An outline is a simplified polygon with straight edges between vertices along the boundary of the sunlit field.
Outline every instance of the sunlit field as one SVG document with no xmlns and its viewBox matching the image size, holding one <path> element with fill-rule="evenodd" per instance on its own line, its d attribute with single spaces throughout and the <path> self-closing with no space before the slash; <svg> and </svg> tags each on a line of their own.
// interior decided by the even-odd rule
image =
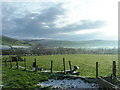
<svg viewBox="0 0 120 90">
<path fill-rule="evenodd" d="M 37 60 L 37 64 L 39 67 L 40 68 L 47 69 L 45 70 L 50 70 L 51 59 L 52 61 L 53 59 L 53 72 L 56 71 L 61 71 L 65 70 L 63 68 L 63 58 L 65 58 L 66 68 L 66 70 L 69 70 L 69 61 L 71 61 L 72 67 L 76 65 L 79 66 L 79 69 L 76 71 L 80 72 L 80 76 L 96 77 L 95 76 L 95 65 L 97 61 L 99 64 L 99 76 L 107 76 L 112 74 L 112 63 L 113 61 L 117 61 L 118 60 L 118 56 L 116 55 L 92 55 L 88 54 L 90 55 L 84 54 L 71 54 L 67 55 L 53 55 L 37 56 L 22 56 L 23 60 L 25 57 L 27 65 L 27 69 L 30 70 L 32 68 L 32 64 L 34 60 L 35 57 Z M 24 67 L 24 62 L 19 62 L 19 65 Z M 3 56 L 3 62 L 5 58 L 9 57 L 10 56 Z M 14 67 L 16 65 L 14 61 L 13 66 Z M 9 62 L 9 58 L 7 59 Z M 9 63 L 8 66 L 10 65 Z"/>
</svg>

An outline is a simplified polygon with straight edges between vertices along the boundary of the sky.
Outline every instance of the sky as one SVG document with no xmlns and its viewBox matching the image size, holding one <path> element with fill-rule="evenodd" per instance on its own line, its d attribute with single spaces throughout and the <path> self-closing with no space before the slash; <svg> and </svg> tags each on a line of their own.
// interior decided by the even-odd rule
<svg viewBox="0 0 120 90">
<path fill-rule="evenodd" d="M 118 1 L 116 0 L 45 0 L 23 1 L 17 0 L 19 1 L 14 2 L 11 0 L 4 0 L 2 3 L 2 33 L 3 35 L 19 39 L 47 39 L 68 40 L 74 41 L 89 40 L 117 40 L 118 38 Z"/>
</svg>

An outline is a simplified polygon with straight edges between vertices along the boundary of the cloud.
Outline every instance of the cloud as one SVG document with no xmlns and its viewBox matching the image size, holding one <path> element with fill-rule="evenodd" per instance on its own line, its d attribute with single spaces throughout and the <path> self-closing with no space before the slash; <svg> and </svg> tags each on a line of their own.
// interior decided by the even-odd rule
<svg viewBox="0 0 120 90">
<path fill-rule="evenodd" d="M 20 9 L 19 13 L 15 7 L 3 5 L 3 21 L 2 19 L 3 27 L 3 33 L 4 35 L 20 37 L 24 38 L 26 37 L 47 38 L 51 38 L 52 35 L 54 35 L 53 38 L 60 38 L 59 35 L 60 32 L 61 34 L 61 38 L 63 33 L 63 37 L 72 38 L 69 36 L 64 36 L 64 33 L 80 31 L 81 30 L 89 30 L 99 28 L 105 25 L 105 22 L 100 20 L 93 21 L 91 20 L 81 20 L 77 22 L 63 26 L 61 26 L 57 27 L 56 21 L 59 20 L 59 16 L 62 16 L 63 18 L 63 20 L 66 16 L 65 15 L 66 10 L 67 9 L 63 8 L 63 3 L 58 3 L 60 4 L 55 4 L 48 6 L 50 7 L 39 9 L 37 9 L 37 13 L 35 12 L 30 12 L 26 13 L 21 11 L 21 9 Z M 81 36 L 76 36 L 76 38 L 80 37 Z M 61 23 L 65 23 L 64 22 L 64 19 L 63 22 L 59 22 Z M 24 7 L 20 7 L 22 8 Z"/>
<path fill-rule="evenodd" d="M 80 20 L 79 22 L 72 24 L 65 26 L 67 27 L 61 28 L 60 29 L 64 32 L 69 32 L 73 31 L 71 32 L 76 31 L 83 30 L 90 29 L 88 30 L 92 29 L 99 28 L 105 25 L 105 22 L 104 21 L 96 20 L 98 21 L 86 20 Z M 79 25 L 79 23 L 80 23 L 80 24 Z"/>
<path fill-rule="evenodd" d="M 62 34 L 52 35 L 54 36 L 50 36 L 47 38 L 51 38 L 59 40 L 70 40 L 77 41 L 88 40 L 99 39 L 97 40 L 101 39 L 101 33 L 97 32 L 95 32 L 93 33 L 79 34 L 64 34 L 60 35 Z M 104 38 L 103 36 L 102 40 Z"/>
</svg>

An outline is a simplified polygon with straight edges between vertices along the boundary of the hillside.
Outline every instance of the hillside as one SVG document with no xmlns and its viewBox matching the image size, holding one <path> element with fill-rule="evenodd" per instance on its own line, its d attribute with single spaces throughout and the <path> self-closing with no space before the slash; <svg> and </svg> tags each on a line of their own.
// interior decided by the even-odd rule
<svg viewBox="0 0 120 90">
<path fill-rule="evenodd" d="M 7 46 L 12 45 L 24 46 L 28 46 L 33 45 L 25 41 L 19 40 L 5 36 L 0 36 L 1 41 L 2 40 L 1 44 L 4 45 L 9 45 Z"/>
<path fill-rule="evenodd" d="M 19 40 L 12 38 L 4 36 L 0 36 L 0 40 L 2 37 L 2 43 L 0 43 L 4 46 L 32 46 L 36 44 L 40 44 L 44 46 L 51 47 L 59 47 L 74 48 L 115 48 L 113 47 L 117 48 L 118 46 L 118 41 L 116 40 L 95 40 L 81 41 L 74 41 L 60 40 L 45 39 L 31 39 L 23 40 Z"/>
<path fill-rule="evenodd" d="M 111 48 L 118 47 L 118 43 L 117 40 L 95 40 L 81 41 L 73 41 L 59 40 L 44 39 L 37 40 L 33 39 L 35 40 L 24 40 L 30 43 L 39 44 L 41 44 L 48 47 L 61 47 L 76 48 Z"/>
</svg>

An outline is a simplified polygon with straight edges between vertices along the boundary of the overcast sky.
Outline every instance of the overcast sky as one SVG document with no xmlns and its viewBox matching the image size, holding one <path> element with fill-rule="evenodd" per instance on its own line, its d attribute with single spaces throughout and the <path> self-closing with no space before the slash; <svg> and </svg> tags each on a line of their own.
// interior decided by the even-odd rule
<svg viewBox="0 0 120 90">
<path fill-rule="evenodd" d="M 113 40 L 117 40 L 118 38 L 118 1 L 116 0 L 60 0 L 41 0 L 38 2 L 2 2 L 2 34 L 11 37 L 19 39 L 39 39 L 43 38 L 50 39 L 69 40 L 73 40 L 77 41 L 84 40 L 92 40 L 96 39 Z"/>
</svg>

